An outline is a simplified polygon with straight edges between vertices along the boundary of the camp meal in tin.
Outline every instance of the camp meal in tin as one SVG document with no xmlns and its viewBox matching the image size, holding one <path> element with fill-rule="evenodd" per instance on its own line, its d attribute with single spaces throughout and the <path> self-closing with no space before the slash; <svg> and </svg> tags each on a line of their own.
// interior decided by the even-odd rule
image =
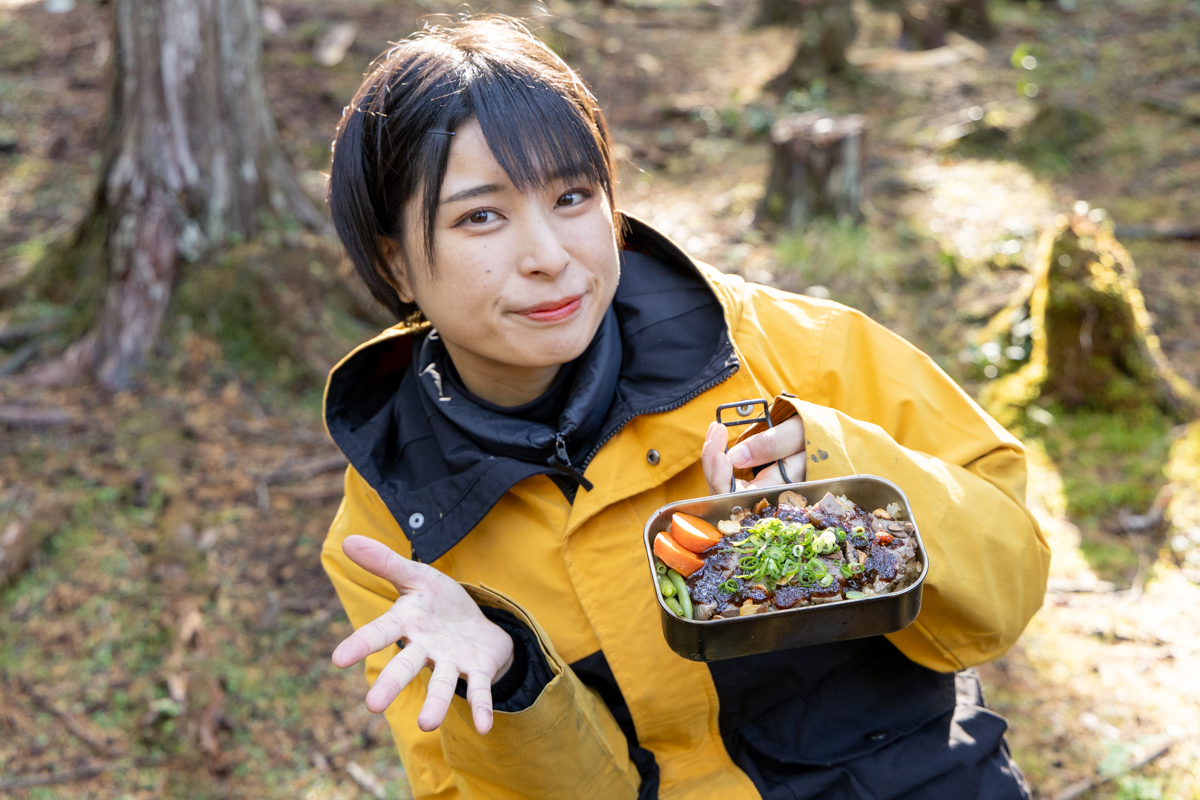
<svg viewBox="0 0 1200 800">
<path fill-rule="evenodd" d="M 869 512 L 845 497 L 828 493 L 812 506 L 797 492 L 784 491 L 773 507 L 765 496 L 751 508 L 734 507 L 730 517 L 711 521 L 680 512 L 673 513 L 668 530 L 657 533 L 653 546 L 659 590 L 665 604 L 677 617 L 700 621 L 765 613 L 773 611 L 856 600 L 899 591 L 913 584 L 923 572 L 913 523 L 900 519 L 904 511 L 898 502 Z"/>
</svg>

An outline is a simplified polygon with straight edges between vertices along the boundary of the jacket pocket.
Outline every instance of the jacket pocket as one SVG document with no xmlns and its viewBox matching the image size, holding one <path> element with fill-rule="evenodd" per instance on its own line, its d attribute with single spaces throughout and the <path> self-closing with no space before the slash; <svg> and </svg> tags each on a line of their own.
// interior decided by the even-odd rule
<svg viewBox="0 0 1200 800">
<path fill-rule="evenodd" d="M 830 766 L 858 758 L 883 748 L 955 708 L 955 674 L 938 673 L 911 662 L 891 646 L 874 648 L 870 657 L 858 663 L 846 665 L 806 693 L 788 695 L 787 686 L 763 686 L 763 690 L 776 694 L 782 701 L 775 707 L 743 722 L 733 733 L 752 749 L 776 761 L 796 765 Z"/>
</svg>

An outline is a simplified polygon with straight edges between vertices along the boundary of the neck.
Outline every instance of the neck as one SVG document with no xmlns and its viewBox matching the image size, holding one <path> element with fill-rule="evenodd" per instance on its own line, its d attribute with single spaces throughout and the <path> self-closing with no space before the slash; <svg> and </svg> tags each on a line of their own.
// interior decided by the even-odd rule
<svg viewBox="0 0 1200 800">
<path fill-rule="evenodd" d="M 496 364 L 479 358 L 443 340 L 448 354 L 464 386 L 477 397 L 503 407 L 515 407 L 533 401 L 547 391 L 563 365 L 524 368 Z"/>
</svg>

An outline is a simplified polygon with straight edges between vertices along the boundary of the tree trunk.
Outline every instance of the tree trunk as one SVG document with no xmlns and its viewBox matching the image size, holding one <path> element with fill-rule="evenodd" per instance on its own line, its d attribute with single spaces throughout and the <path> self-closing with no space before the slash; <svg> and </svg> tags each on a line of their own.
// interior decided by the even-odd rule
<svg viewBox="0 0 1200 800">
<path fill-rule="evenodd" d="M 797 26 L 803 23 L 803 12 L 804 4 L 802 0 L 759 0 L 758 9 L 752 27 L 756 28 L 761 27 L 784 25 L 792 25 Z"/>
<path fill-rule="evenodd" d="M 842 0 L 793 0 L 798 8 L 801 37 L 796 53 L 790 65 L 767 85 L 768 90 L 782 96 L 793 86 L 805 86 L 815 79 L 842 72 L 848 65 L 846 51 L 854 40 L 857 28 L 851 4 Z"/>
<path fill-rule="evenodd" d="M 993 342 L 1007 334 L 1006 320 L 1022 316 L 1013 312 L 1028 302 L 1032 345 L 1027 365 L 988 386 L 980 397 L 1006 425 L 1016 420 L 1014 412 L 1043 396 L 1068 409 L 1088 408 L 1108 412 L 1154 404 L 1184 421 L 1200 413 L 1200 393 L 1171 368 L 1154 332 L 1137 284 L 1135 267 L 1127 251 L 1117 241 L 1111 231 L 1082 215 L 1073 215 L 1042 235 L 1035 272 L 1036 279 L 1027 299 L 1017 298 L 985 330 L 985 339 Z"/>
<path fill-rule="evenodd" d="M 124 388 L 153 344 L 170 299 L 181 259 L 188 262 L 236 237 L 251 236 L 265 211 L 291 216 L 309 227 L 319 227 L 322 220 L 301 192 L 279 144 L 266 100 L 261 68 L 261 46 L 257 0 L 115 0 L 116 69 L 110 116 L 110 154 L 91 212 L 79 230 L 100 232 L 104 243 L 81 271 L 107 270 L 106 286 L 93 332 L 67 359 L 82 368 L 91 365 L 102 383 L 112 389 Z"/>
<path fill-rule="evenodd" d="M 927 50 L 946 46 L 946 32 L 955 31 L 975 40 L 990 40 L 996 37 L 997 31 L 990 19 L 984 0 L 910 0 L 901 4 L 899 11 L 902 23 L 901 44 L 907 50 Z"/>
<path fill-rule="evenodd" d="M 861 205 L 864 195 L 866 118 L 861 115 L 831 117 L 822 112 L 809 112 L 782 119 L 770 131 L 773 153 L 772 167 L 764 198 L 756 213 L 756 224 L 778 224 L 790 230 L 800 230 L 815 216 L 830 216 L 842 220 L 861 221 Z"/>
</svg>

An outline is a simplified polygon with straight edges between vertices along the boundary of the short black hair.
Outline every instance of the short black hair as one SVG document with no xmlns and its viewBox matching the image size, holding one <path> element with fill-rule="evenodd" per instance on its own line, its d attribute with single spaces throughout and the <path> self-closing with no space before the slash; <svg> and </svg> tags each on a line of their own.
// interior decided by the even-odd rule
<svg viewBox="0 0 1200 800">
<path fill-rule="evenodd" d="M 354 266 L 374 297 L 400 319 L 412 318 L 419 309 L 401 299 L 388 262 L 404 243 L 404 208 L 421 190 L 424 249 L 433 260 L 435 215 L 452 137 L 447 134 L 471 119 L 477 120 L 494 156 L 519 191 L 543 186 L 565 175 L 577 176 L 605 190 L 611 208 L 615 211 L 614 176 L 611 137 L 597 101 L 576 73 L 520 22 L 501 15 L 485 15 L 427 28 L 385 51 L 374 63 L 342 117 L 333 145 L 329 198 L 333 224 Z"/>
</svg>

